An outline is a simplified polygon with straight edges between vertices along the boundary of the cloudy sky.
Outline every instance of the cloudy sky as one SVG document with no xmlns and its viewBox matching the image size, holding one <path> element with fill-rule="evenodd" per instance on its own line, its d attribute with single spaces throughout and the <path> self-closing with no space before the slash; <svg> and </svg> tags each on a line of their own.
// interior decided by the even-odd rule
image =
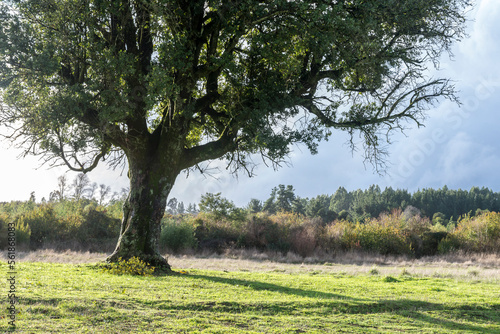
<svg viewBox="0 0 500 334">
<path fill-rule="evenodd" d="M 393 142 L 388 148 L 389 152 L 387 173 L 382 176 L 375 173 L 371 165 L 363 163 L 362 152 L 351 152 L 346 143 L 348 137 L 342 132 L 337 133 L 327 142 L 320 144 L 318 155 L 311 155 L 305 147 L 295 147 L 290 159 L 290 165 L 275 171 L 261 163 L 257 168 L 255 177 L 249 178 L 242 173 L 236 178 L 228 173 L 220 162 L 213 162 L 211 166 L 220 168 L 222 172 L 208 177 L 192 172 L 187 179 L 185 174 L 180 174 L 171 195 L 186 204 L 198 202 L 202 194 L 220 192 L 240 206 L 245 206 L 252 197 L 263 200 L 268 198 L 272 188 L 280 184 L 293 185 L 298 196 L 311 197 L 321 194 L 333 194 L 340 185 L 349 190 L 364 189 L 375 183 L 382 188 L 391 187 L 415 191 L 422 188 L 439 188 L 445 185 L 452 189 L 469 189 L 473 186 L 486 187 L 500 192 L 500 132 L 499 128 L 500 90 L 500 1 L 496 0 L 479 0 L 470 14 L 471 21 L 468 25 L 469 37 L 455 46 L 453 59 L 443 58 L 438 76 L 454 79 L 462 104 L 460 108 L 446 101 L 429 111 L 424 128 L 413 128 L 402 135 L 392 137 Z M 66 173 L 70 180 L 76 175 L 62 168 L 48 169 L 33 157 L 17 159 L 21 151 L 9 147 L 8 143 L 0 141 L 0 152 L 2 159 L 0 165 L 1 184 L 0 189 L 0 201 L 27 200 L 33 190 L 37 199 L 48 198 L 50 192 L 56 188 L 58 176 Z M 110 171 L 103 166 L 89 174 L 91 181 L 110 185 L 116 192 L 127 186 L 127 179 L 120 170 Z"/>
</svg>

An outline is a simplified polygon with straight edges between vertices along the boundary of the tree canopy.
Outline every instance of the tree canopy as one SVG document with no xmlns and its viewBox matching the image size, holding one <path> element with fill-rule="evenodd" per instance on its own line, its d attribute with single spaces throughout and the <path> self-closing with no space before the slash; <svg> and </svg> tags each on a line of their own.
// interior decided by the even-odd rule
<svg viewBox="0 0 500 334">
<path fill-rule="evenodd" d="M 138 1 L 38 0 L 34 1 L 3 1 L 1 16 L 3 24 L 0 33 L 0 80 L 3 91 L 2 123 L 18 126 L 14 136 L 19 135 L 28 152 L 60 159 L 77 171 L 88 171 L 113 152 L 126 153 L 145 148 L 146 142 L 162 147 L 175 142 L 181 153 L 180 169 L 191 167 L 205 160 L 230 154 L 229 159 L 237 165 L 246 165 L 245 154 L 259 152 L 276 163 L 289 152 L 291 143 L 304 142 L 314 153 L 319 140 L 328 138 L 332 129 L 360 132 L 369 158 L 378 163 L 383 152 L 383 134 L 405 126 L 407 119 L 421 125 L 424 109 L 441 96 L 453 98 L 453 90 L 447 79 L 425 79 L 424 70 L 429 61 L 437 61 L 442 52 L 449 49 L 451 42 L 463 36 L 463 8 L 469 4 L 465 0 L 292 1 Z"/>
<path fill-rule="evenodd" d="M 303 143 L 315 154 L 319 142 L 328 138 L 334 130 L 348 131 L 353 148 L 359 135 L 367 157 L 378 169 L 384 161 L 385 146 L 392 131 L 405 129 L 409 121 L 421 126 L 427 109 L 441 97 L 455 100 L 454 90 L 448 79 L 428 78 L 426 68 L 430 62 L 438 62 L 442 53 L 450 50 L 451 44 L 464 36 L 464 9 L 471 4 L 466 0 L 406 0 L 298 1 L 276 0 L 191 1 L 171 0 L 5 0 L 0 6 L 0 87 L 1 123 L 11 128 L 10 136 L 29 153 L 43 155 L 49 164 L 63 163 L 78 172 L 89 172 L 103 159 L 114 166 L 127 159 L 131 186 L 120 237 L 124 258 L 136 255 L 133 251 L 157 255 L 157 238 L 168 195 L 178 174 L 207 160 L 225 158 L 234 169 L 242 167 L 252 175 L 251 155 L 260 153 L 267 161 L 277 165 L 290 153 L 292 144 Z"/>
</svg>

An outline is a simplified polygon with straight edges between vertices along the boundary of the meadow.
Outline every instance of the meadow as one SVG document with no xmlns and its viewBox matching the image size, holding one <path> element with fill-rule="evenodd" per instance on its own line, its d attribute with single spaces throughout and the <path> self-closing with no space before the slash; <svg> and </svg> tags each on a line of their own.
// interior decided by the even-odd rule
<svg viewBox="0 0 500 334">
<path fill-rule="evenodd" d="M 376 256 L 347 254 L 331 261 L 315 261 L 289 255 L 280 259 L 267 254 L 257 253 L 193 256 L 173 256 L 168 259 L 178 274 L 165 276 L 145 276 L 115 275 L 100 271 L 95 264 L 104 258 L 104 254 L 68 252 L 39 251 L 28 253 L 19 253 L 16 265 L 16 293 L 18 298 L 15 333 L 301 333 L 500 333 L 500 261 L 497 255 L 431 257 L 419 260 Z M 1 298 L 1 333 L 9 331 L 6 315 L 7 298 Z M 0 286 L 3 294 L 7 296 L 7 285 L 5 279 Z M 1 264 L 3 273 L 7 265 L 3 256 Z"/>
</svg>

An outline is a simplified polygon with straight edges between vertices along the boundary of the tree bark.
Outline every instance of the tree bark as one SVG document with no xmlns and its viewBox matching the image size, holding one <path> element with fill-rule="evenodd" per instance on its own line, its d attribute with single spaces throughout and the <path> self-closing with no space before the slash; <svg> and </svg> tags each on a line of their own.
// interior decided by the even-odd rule
<svg viewBox="0 0 500 334">
<path fill-rule="evenodd" d="M 123 216 L 120 233 L 117 245 L 113 253 L 107 258 L 107 262 L 116 262 L 121 258 L 125 260 L 136 257 L 149 264 L 159 271 L 171 271 L 170 266 L 165 258 L 160 254 L 159 243 L 161 228 L 161 222 L 166 206 L 167 198 L 179 173 L 175 167 L 162 165 L 162 162 L 155 163 L 154 159 L 133 159 L 129 157 L 129 167 L 130 191 L 123 208 Z"/>
</svg>

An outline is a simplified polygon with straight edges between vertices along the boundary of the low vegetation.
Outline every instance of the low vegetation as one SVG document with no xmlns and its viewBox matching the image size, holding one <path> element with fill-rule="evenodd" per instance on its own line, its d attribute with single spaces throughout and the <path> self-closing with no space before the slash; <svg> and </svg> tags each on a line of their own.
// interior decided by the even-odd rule
<svg viewBox="0 0 500 334">
<path fill-rule="evenodd" d="M 173 254 L 211 252 L 223 253 L 229 250 L 255 249 L 261 252 L 293 253 L 303 258 L 319 254 L 333 255 L 353 251 L 367 252 L 384 255 L 404 255 L 416 258 L 459 251 L 470 253 L 500 253 L 500 214 L 490 210 L 500 209 L 500 194 L 487 189 L 474 187 L 469 191 L 442 189 L 424 189 L 410 195 L 407 191 L 386 188 L 383 192 L 375 185 L 364 191 L 347 192 L 342 186 L 332 196 L 322 195 L 309 199 L 296 196 L 293 187 L 281 185 L 272 190 L 270 198 L 262 202 L 253 198 L 245 209 L 236 207 L 233 202 L 217 194 L 207 193 L 201 197 L 198 211 L 193 203 L 186 206 L 174 198 L 170 199 L 163 219 L 160 240 L 161 251 Z M 108 252 L 113 250 L 119 234 L 123 202 L 127 193 L 124 189 L 120 196 L 109 187 L 93 183 L 83 174 L 78 174 L 70 187 L 65 175 L 58 179 L 58 189 L 51 193 L 49 200 L 36 201 L 34 192 L 28 201 L 0 203 L 0 249 L 5 249 L 7 242 L 7 223 L 15 223 L 17 247 L 28 251 L 45 248 Z M 449 214 L 461 214 L 455 218 Z"/>
<path fill-rule="evenodd" d="M 262 213 L 250 214 L 241 220 L 233 220 L 208 214 L 169 216 L 165 218 L 161 239 L 166 250 L 172 253 L 205 249 L 221 253 L 228 249 L 257 249 L 261 251 L 278 251 L 284 253 L 293 252 L 303 257 L 311 256 L 318 252 L 333 254 L 351 251 L 359 251 L 372 252 L 383 255 L 407 255 L 417 257 L 444 254 L 455 251 L 500 253 L 500 213 L 486 212 L 474 217 L 466 216 L 460 218 L 456 225 L 448 230 L 434 224 L 429 219 L 418 216 L 406 217 L 401 210 L 396 210 L 389 214 L 382 215 L 377 219 L 371 219 L 361 222 L 353 222 L 346 220 L 336 220 L 326 223 L 320 219 L 312 219 L 293 213 L 280 212 L 275 214 Z"/>
</svg>

